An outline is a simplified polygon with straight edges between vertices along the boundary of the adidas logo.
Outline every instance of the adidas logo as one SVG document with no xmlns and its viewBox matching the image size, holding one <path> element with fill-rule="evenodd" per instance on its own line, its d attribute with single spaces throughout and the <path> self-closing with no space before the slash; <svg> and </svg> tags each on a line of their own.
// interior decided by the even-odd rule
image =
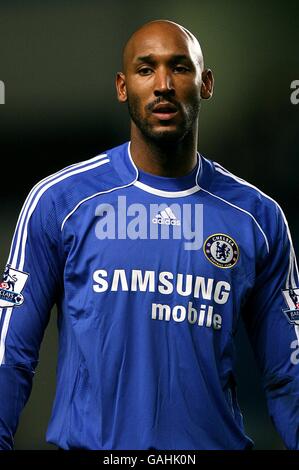
<svg viewBox="0 0 299 470">
<path fill-rule="evenodd" d="M 181 224 L 180 220 L 178 220 L 173 212 L 170 207 L 166 207 L 165 209 L 160 211 L 152 220 L 153 223 L 163 225 L 173 225 L 180 226 Z"/>
</svg>

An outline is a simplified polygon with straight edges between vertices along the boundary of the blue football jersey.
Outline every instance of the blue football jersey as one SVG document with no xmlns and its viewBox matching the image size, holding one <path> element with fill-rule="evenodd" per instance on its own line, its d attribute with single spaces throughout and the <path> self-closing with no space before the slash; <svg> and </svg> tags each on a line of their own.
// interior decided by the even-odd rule
<svg viewBox="0 0 299 470">
<path fill-rule="evenodd" d="M 287 447 L 299 450 L 299 367 L 298 363 L 299 307 L 298 273 L 287 222 L 277 203 L 247 182 L 233 175 L 221 166 L 199 155 L 197 167 L 188 175 L 178 178 L 168 178 L 151 175 L 137 169 L 130 155 L 130 144 L 126 143 L 87 161 L 73 165 L 43 180 L 32 189 L 20 213 L 0 289 L 1 340 L 0 347 L 0 448 L 11 449 L 19 415 L 29 396 L 40 345 L 54 303 L 58 306 L 59 347 L 56 394 L 46 440 L 64 449 L 245 449 L 253 445 L 245 433 L 236 393 L 234 336 L 241 316 L 244 320 L 261 371 L 270 414 Z"/>
</svg>

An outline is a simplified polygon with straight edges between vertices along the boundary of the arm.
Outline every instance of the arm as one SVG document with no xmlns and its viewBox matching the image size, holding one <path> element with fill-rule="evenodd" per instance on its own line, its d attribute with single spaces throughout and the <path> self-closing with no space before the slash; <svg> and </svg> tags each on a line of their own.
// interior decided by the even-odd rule
<svg viewBox="0 0 299 470">
<path fill-rule="evenodd" d="M 1 392 L 0 409 L 0 449 L 13 449 L 13 437 L 16 431 L 20 414 L 30 394 L 35 367 L 38 362 L 38 353 L 45 329 L 48 323 L 50 311 L 58 295 L 59 283 L 59 269 L 58 262 L 59 256 L 54 213 L 48 200 L 44 198 L 38 201 L 28 197 L 21 212 L 15 233 L 7 265 L 1 282 L 0 299 L 0 388 Z"/>
<path fill-rule="evenodd" d="M 299 307 L 294 300 L 299 291 L 297 265 L 287 224 L 283 214 L 279 208 L 275 206 L 275 213 L 271 219 L 271 234 L 269 231 L 269 252 L 258 266 L 255 284 L 244 310 L 244 317 L 246 328 L 262 373 L 264 387 L 270 416 L 288 449 L 299 449 L 299 365 L 294 350 L 299 344 Z"/>
</svg>

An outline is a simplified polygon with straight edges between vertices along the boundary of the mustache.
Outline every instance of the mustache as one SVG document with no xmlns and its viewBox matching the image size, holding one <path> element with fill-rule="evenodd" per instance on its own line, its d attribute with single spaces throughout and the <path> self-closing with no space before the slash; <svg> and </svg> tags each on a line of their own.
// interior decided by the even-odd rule
<svg viewBox="0 0 299 470">
<path fill-rule="evenodd" d="M 145 108 L 146 110 L 151 112 L 154 108 L 154 107 L 162 102 L 166 103 L 164 102 L 170 103 L 174 105 L 179 109 L 180 105 L 176 101 L 168 99 L 166 101 L 165 98 L 163 96 L 159 96 L 158 98 L 151 102 L 146 105 Z"/>
</svg>

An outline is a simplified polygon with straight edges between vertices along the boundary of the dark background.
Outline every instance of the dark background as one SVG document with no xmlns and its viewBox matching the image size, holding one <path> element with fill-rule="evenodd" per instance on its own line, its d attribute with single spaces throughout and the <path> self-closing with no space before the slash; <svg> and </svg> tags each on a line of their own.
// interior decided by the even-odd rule
<svg viewBox="0 0 299 470">
<path fill-rule="evenodd" d="M 184 25 L 198 37 L 202 45 L 206 66 L 212 68 L 216 82 L 213 100 L 204 103 L 201 111 L 199 149 L 208 158 L 214 159 L 239 176 L 256 185 L 279 202 L 286 213 L 297 250 L 299 241 L 299 223 L 297 213 L 299 126 L 299 107 L 290 103 L 290 83 L 299 78 L 299 1 L 246 2 L 217 0 L 212 2 L 165 0 L 161 1 L 71 0 L 0 0 L 0 79 L 5 83 L 6 103 L 0 106 L 1 203 L 0 268 L 4 267 L 17 217 L 28 191 L 40 179 L 72 163 L 87 159 L 129 138 L 129 121 L 126 107 L 118 104 L 115 94 L 114 81 L 115 72 L 120 69 L 121 48 L 130 34 L 144 22 L 155 19 L 170 19 Z M 44 340 L 31 398 L 22 416 L 16 439 L 16 449 L 45 449 L 54 447 L 46 444 L 44 435 L 54 393 L 56 350 L 55 311 Z M 239 399 L 243 412 L 247 433 L 255 440 L 257 449 L 282 449 L 283 445 L 268 417 L 256 367 L 246 336 L 242 329 L 237 339 L 239 382 Z"/>
</svg>

